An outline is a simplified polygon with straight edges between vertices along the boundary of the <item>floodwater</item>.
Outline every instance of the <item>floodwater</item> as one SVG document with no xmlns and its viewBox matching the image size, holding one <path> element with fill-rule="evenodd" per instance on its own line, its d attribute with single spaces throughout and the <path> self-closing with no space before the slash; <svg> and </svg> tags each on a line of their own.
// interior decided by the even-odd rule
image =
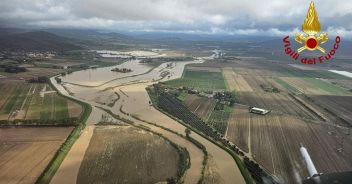
<svg viewBox="0 0 352 184">
<path fill-rule="evenodd" d="M 166 56 L 163 54 L 159 54 L 158 52 L 150 51 L 129 51 L 123 52 L 119 51 L 101 50 L 97 50 L 99 51 L 95 51 L 103 57 L 110 58 L 117 58 L 115 57 L 124 58 L 128 58 L 132 57 L 132 56 L 141 58 L 150 57 L 157 57 Z"/>
<path fill-rule="evenodd" d="M 143 64 L 139 64 L 140 60 L 129 60 L 129 61 L 122 63 L 123 64 L 108 67 L 89 69 L 79 71 L 69 74 L 68 74 L 61 78 L 63 82 L 71 82 L 75 84 L 90 86 L 96 86 L 101 85 L 111 80 L 128 76 L 136 75 L 141 74 L 148 71 L 148 70 L 152 68 L 148 65 Z M 113 69 L 117 67 L 120 68 L 128 68 L 132 69 L 132 72 L 126 73 L 115 72 L 111 71 Z"/>
<path fill-rule="evenodd" d="M 52 77 L 52 80 L 55 85 L 64 95 L 68 95 L 97 107 L 102 107 L 110 110 L 121 117 L 132 120 L 136 124 L 142 124 L 163 135 L 172 141 L 182 146 L 186 147 L 189 151 L 192 163 L 185 176 L 185 183 L 196 183 L 201 176 L 202 160 L 203 153 L 188 141 L 177 135 L 157 127 L 140 121 L 120 112 L 119 109 L 122 108 L 129 113 L 134 114 L 148 121 L 152 121 L 157 124 L 175 131 L 181 134 L 184 134 L 185 127 L 172 119 L 161 113 L 148 104 L 149 98 L 147 93 L 145 87 L 159 81 L 163 81 L 180 78 L 182 75 L 185 65 L 192 63 L 202 63 L 206 58 L 200 58 L 194 61 L 170 62 L 164 63 L 157 67 L 153 68 L 147 65 L 139 63 L 139 60 L 131 60 L 116 66 L 79 71 L 62 77 L 62 85 L 57 84 Z M 244 180 L 235 162 L 229 154 L 209 141 L 194 133 L 193 137 L 204 145 L 214 160 L 213 174 L 219 177 L 220 183 L 244 183 Z M 95 124 L 91 121 L 98 121 L 102 114 L 102 111 L 94 107 L 89 119 L 89 124 Z M 126 73 L 120 73 L 112 72 L 111 69 L 116 67 L 123 68 L 130 68 L 134 72 Z M 75 158 L 76 167 L 74 167 L 76 171 L 83 157 Z M 64 173 L 59 170 L 68 170 L 60 166 L 58 173 Z M 115 100 L 116 100 L 114 105 L 106 105 Z M 86 141 L 90 141 L 90 137 L 86 136 Z M 82 142 L 81 136 L 77 142 Z M 93 125 L 86 127 L 95 127 Z M 67 157 L 70 157 L 70 152 Z"/>
<path fill-rule="evenodd" d="M 186 64 L 195 63 L 199 63 L 204 60 L 187 61 L 177 62 L 170 62 L 164 63 L 154 68 L 148 65 L 140 63 L 138 60 L 132 60 L 124 63 L 123 64 L 110 67 L 98 68 L 75 72 L 68 75 L 62 77 L 63 86 L 71 93 L 75 96 L 81 99 L 103 103 L 103 102 L 95 100 L 97 99 L 101 99 L 108 96 L 113 93 L 113 89 L 119 86 L 128 85 L 136 83 L 140 83 L 158 81 L 169 80 L 181 77 Z M 110 70 L 117 67 L 122 68 L 131 68 L 133 72 L 125 73 L 114 72 Z M 169 75 L 163 77 L 162 73 Z M 112 99 L 105 99 L 108 100 L 114 100 Z"/>
</svg>

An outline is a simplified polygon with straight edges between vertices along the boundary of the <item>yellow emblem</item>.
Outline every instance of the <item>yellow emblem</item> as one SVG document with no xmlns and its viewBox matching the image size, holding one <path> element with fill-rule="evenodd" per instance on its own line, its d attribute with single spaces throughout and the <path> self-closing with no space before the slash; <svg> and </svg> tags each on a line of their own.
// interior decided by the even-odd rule
<svg viewBox="0 0 352 184">
<path fill-rule="evenodd" d="M 303 23 L 302 28 L 303 33 L 297 33 L 296 36 L 295 41 L 301 44 L 305 44 L 304 45 L 296 51 L 301 52 L 306 49 L 312 51 L 313 51 L 317 49 L 324 53 L 325 53 L 325 49 L 320 46 L 320 44 L 322 44 L 328 41 L 328 34 L 326 33 L 322 33 L 318 34 L 320 31 L 320 23 L 318 19 L 318 17 L 313 1 L 310 4 L 307 14 L 306 18 Z"/>
</svg>

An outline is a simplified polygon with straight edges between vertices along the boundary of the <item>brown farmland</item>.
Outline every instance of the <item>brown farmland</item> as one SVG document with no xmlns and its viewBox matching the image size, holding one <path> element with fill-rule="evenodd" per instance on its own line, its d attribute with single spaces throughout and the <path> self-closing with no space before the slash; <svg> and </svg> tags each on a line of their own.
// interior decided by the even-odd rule
<svg viewBox="0 0 352 184">
<path fill-rule="evenodd" d="M 196 95 L 188 95 L 185 99 L 185 104 L 189 109 L 191 111 L 196 114 L 200 117 L 206 120 L 214 108 L 216 103 L 213 99 L 208 98 L 204 97 L 200 97 Z"/>
<path fill-rule="evenodd" d="M 239 68 L 234 67 L 236 72 L 243 77 L 253 90 L 252 92 L 242 92 L 239 86 L 235 88 L 239 104 L 235 104 L 233 113 L 228 123 L 228 129 L 226 133 L 227 138 L 246 152 L 278 180 L 283 183 L 299 183 L 309 175 L 299 152 L 299 146 L 301 142 L 308 150 L 318 171 L 324 173 L 328 173 L 351 170 L 352 166 L 352 158 L 349 156 L 352 152 L 352 139 L 351 135 L 346 135 L 347 130 L 322 120 L 317 114 L 321 114 L 326 115 L 324 111 L 314 112 L 323 108 L 310 108 L 305 106 L 288 93 L 284 87 L 272 80 L 272 76 L 262 76 L 259 71 L 253 70 L 254 66 Z M 321 96 L 309 96 L 313 99 L 320 102 L 323 107 L 329 106 L 336 111 L 340 112 L 339 116 L 347 118 L 351 107 L 349 97 Z M 248 113 L 249 106 L 255 106 L 271 110 L 273 110 L 265 116 Z M 290 79 L 285 82 L 301 82 L 296 85 L 307 85 L 303 89 L 315 94 L 326 94 L 313 87 L 309 88 L 309 84 L 305 81 L 295 81 L 294 78 L 283 78 Z M 262 89 L 261 85 L 278 87 L 279 93 L 266 92 Z"/>
<path fill-rule="evenodd" d="M 82 109 L 81 105 L 77 104 L 77 103 L 58 95 L 48 84 L 36 83 L 28 83 L 21 81 L 12 81 L 9 80 L 5 81 L 0 81 L 0 94 L 2 98 L 0 100 L 0 120 L 5 120 L 24 119 L 29 120 L 44 119 L 48 120 L 53 119 L 65 119 L 74 117 L 78 117 L 81 115 Z"/>
<path fill-rule="evenodd" d="M 5 183 L 9 184 L 16 183 L 29 184 L 34 183 L 43 171 L 61 145 L 65 140 L 72 130 L 72 127 L 67 127 L 63 128 L 59 127 L 44 127 L 40 128 L 0 128 L 0 183 Z"/>
<path fill-rule="evenodd" d="M 313 103 L 319 107 L 322 111 L 328 111 L 330 115 L 332 114 L 342 119 L 337 119 L 337 121 L 344 121 L 341 123 L 347 123 L 350 127 L 352 124 L 352 112 L 351 114 L 352 106 L 352 97 L 350 96 L 338 96 L 318 95 L 311 95 L 307 97 L 309 98 L 308 102 Z"/>
<path fill-rule="evenodd" d="M 143 130 L 128 126 L 97 126 L 94 131 L 92 139 L 86 152 L 78 174 L 77 183 L 156 183 L 162 181 L 166 181 L 167 178 L 176 177 L 179 157 L 177 150 L 168 142 L 161 138 Z"/>
<path fill-rule="evenodd" d="M 329 93 L 323 90 L 318 88 L 314 85 L 307 82 L 300 78 L 296 77 L 281 77 L 281 79 L 292 86 L 293 86 L 298 90 L 303 93 L 307 94 L 324 95 L 329 95 Z"/>
<path fill-rule="evenodd" d="M 235 90 L 239 92 L 250 92 L 254 91 L 252 89 L 244 79 L 242 76 L 243 75 L 239 75 L 234 72 L 231 67 L 225 67 L 224 69 L 223 67 L 223 72 L 225 80 L 226 80 L 227 86 L 228 87 L 230 91 L 235 91 Z"/>
</svg>

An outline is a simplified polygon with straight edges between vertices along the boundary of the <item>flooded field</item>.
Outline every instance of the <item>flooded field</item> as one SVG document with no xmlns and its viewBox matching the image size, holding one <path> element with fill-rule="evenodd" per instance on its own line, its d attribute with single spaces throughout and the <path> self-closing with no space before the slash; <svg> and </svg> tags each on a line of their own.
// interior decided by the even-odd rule
<svg viewBox="0 0 352 184">
<path fill-rule="evenodd" d="M 138 75 L 147 72 L 151 67 L 147 65 L 138 63 L 141 60 L 128 60 L 128 61 L 116 66 L 106 67 L 94 69 L 90 69 L 78 71 L 71 74 L 69 74 L 61 78 L 65 82 L 67 82 L 81 85 L 90 86 L 98 86 L 108 82 L 114 79 L 116 79 L 134 75 Z M 117 67 L 122 68 L 128 68 L 132 69 L 132 72 L 126 73 L 120 73 L 111 71 L 112 69 Z"/>
<path fill-rule="evenodd" d="M 117 58 L 115 57 L 122 58 L 139 57 L 157 57 L 164 56 L 164 54 L 159 54 L 158 52 L 150 51 L 145 51 L 141 50 L 137 51 L 129 51 L 123 52 L 119 51 L 103 50 L 98 50 L 100 51 L 95 51 L 103 57 L 108 58 Z"/>
</svg>

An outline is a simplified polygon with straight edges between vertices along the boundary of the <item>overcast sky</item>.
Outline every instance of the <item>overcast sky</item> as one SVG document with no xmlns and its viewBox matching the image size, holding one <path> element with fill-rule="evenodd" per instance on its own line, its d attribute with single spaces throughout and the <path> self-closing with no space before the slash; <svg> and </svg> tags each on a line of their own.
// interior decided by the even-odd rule
<svg viewBox="0 0 352 184">
<path fill-rule="evenodd" d="M 0 0 L 0 26 L 5 27 L 25 27 L 48 28 L 82 28 L 130 31 L 162 31 L 196 33 L 219 34 L 280 35 L 288 34 L 292 34 L 300 29 L 307 12 L 310 1 L 306 0 L 187 0 Z M 328 30 L 330 34 L 339 34 L 346 37 L 352 37 L 352 0 L 316 0 L 315 3 L 322 29 Z"/>
</svg>

